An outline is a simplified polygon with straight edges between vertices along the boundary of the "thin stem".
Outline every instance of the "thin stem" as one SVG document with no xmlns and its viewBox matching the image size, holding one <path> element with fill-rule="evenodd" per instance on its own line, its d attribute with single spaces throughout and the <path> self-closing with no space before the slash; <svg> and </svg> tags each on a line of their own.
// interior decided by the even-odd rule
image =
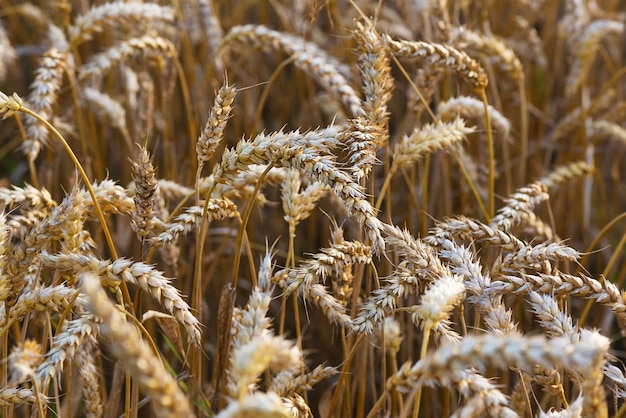
<svg viewBox="0 0 626 418">
<path fill-rule="evenodd" d="M 241 257 L 241 253 L 245 230 L 254 205 L 254 202 L 265 178 L 274 165 L 273 163 L 270 163 L 261 175 L 256 183 L 255 188 L 249 200 L 242 218 L 241 223 L 240 230 L 239 230 L 235 247 L 235 251 L 233 269 L 232 278 L 231 283 L 236 290 L 239 271 L 239 266 Z"/>
<path fill-rule="evenodd" d="M 387 175 L 379 193 L 379 195 L 376 201 L 375 208 L 376 210 L 380 209 L 380 207 L 387 191 L 390 185 L 391 180 L 393 176 L 398 169 L 398 166 L 392 163 L 391 167 Z"/>
<path fill-rule="evenodd" d="M 427 353 L 431 330 L 428 326 L 424 330 L 424 336 L 421 349 L 420 355 L 420 359 L 424 359 Z M 415 396 L 415 400 L 413 413 L 413 417 L 416 418 L 418 417 L 421 403 L 422 391 L 422 386 L 420 385 Z"/>
<path fill-rule="evenodd" d="M 107 224 L 90 181 L 80 162 L 67 142 L 57 129 L 45 119 L 35 112 L 23 106 L 21 106 L 20 111 L 33 117 L 45 125 L 61 143 L 80 174 L 83 182 L 91 197 L 95 211 L 99 219 L 113 261 L 117 260 L 118 256 Z M 123 294 L 125 303 L 132 307 L 132 301 L 126 284 L 123 280 L 120 285 Z"/>
<path fill-rule="evenodd" d="M 490 222 L 495 213 L 495 161 L 493 137 L 490 115 L 489 116 L 488 103 L 484 87 L 480 92 L 484 107 L 485 123 L 488 146 L 489 162 L 488 160 L 489 174 L 489 206 L 487 222 Z"/>
<path fill-rule="evenodd" d="M 519 81 L 520 107 L 520 122 L 521 126 L 520 139 L 520 156 L 521 160 L 520 167 L 520 184 L 525 184 L 526 180 L 528 145 L 528 118 L 527 101 L 525 85 L 525 78 L 521 77 Z"/>
</svg>

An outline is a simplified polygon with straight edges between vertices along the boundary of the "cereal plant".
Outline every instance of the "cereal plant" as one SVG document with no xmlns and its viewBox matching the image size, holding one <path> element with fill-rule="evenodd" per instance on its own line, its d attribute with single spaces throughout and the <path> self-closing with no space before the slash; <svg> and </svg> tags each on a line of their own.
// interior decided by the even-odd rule
<svg viewBox="0 0 626 418">
<path fill-rule="evenodd" d="M 626 3 L 621 0 L 492 0 L 464 1 L 336 0 L 330 1 L 110 0 L 1 0 L 0 5 L 0 405 L 0 417 L 466 417 L 621 417 L 626 415 L 625 334 L 626 163 Z"/>
</svg>

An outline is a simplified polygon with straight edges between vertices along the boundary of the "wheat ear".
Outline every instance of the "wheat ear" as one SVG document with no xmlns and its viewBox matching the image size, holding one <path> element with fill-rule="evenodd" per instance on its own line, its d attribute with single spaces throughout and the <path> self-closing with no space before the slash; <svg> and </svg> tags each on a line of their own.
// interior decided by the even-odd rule
<svg viewBox="0 0 626 418">
<path fill-rule="evenodd" d="M 150 397 L 155 406 L 154 412 L 157 417 L 170 417 L 174 416 L 187 417 L 194 416 L 188 401 L 177 382 L 165 368 L 150 346 L 142 338 L 138 328 L 126 321 L 125 317 L 109 299 L 99 283 L 99 279 L 91 275 L 82 275 L 82 286 L 89 300 L 88 306 L 91 312 L 102 320 L 100 328 L 102 334 L 110 339 L 113 352 L 133 378 Z"/>
</svg>

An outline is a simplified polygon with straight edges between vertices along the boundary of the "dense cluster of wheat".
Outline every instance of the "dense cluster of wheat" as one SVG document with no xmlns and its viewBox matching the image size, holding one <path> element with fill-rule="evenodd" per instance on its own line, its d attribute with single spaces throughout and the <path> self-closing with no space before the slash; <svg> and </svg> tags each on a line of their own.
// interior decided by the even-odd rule
<svg viewBox="0 0 626 418">
<path fill-rule="evenodd" d="M 619 0 L 343 1 L 276 0 L 268 2 L 203 0 L 143 1 L 0 1 L 0 284 L 0 417 L 44 416 L 271 417 L 622 417 L 626 412 L 626 374 L 622 363 L 626 320 L 624 245 L 626 113 L 625 3 Z"/>
</svg>

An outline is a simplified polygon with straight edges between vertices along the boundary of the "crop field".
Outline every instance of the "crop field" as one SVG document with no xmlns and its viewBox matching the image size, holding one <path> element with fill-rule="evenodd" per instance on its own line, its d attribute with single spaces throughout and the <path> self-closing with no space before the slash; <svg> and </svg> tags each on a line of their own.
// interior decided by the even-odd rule
<svg viewBox="0 0 626 418">
<path fill-rule="evenodd" d="M 0 0 L 0 417 L 216 417 L 359 417 L 625 417 L 626 413 L 626 79 L 626 2 L 622 0 L 54 0 Z"/>
</svg>

